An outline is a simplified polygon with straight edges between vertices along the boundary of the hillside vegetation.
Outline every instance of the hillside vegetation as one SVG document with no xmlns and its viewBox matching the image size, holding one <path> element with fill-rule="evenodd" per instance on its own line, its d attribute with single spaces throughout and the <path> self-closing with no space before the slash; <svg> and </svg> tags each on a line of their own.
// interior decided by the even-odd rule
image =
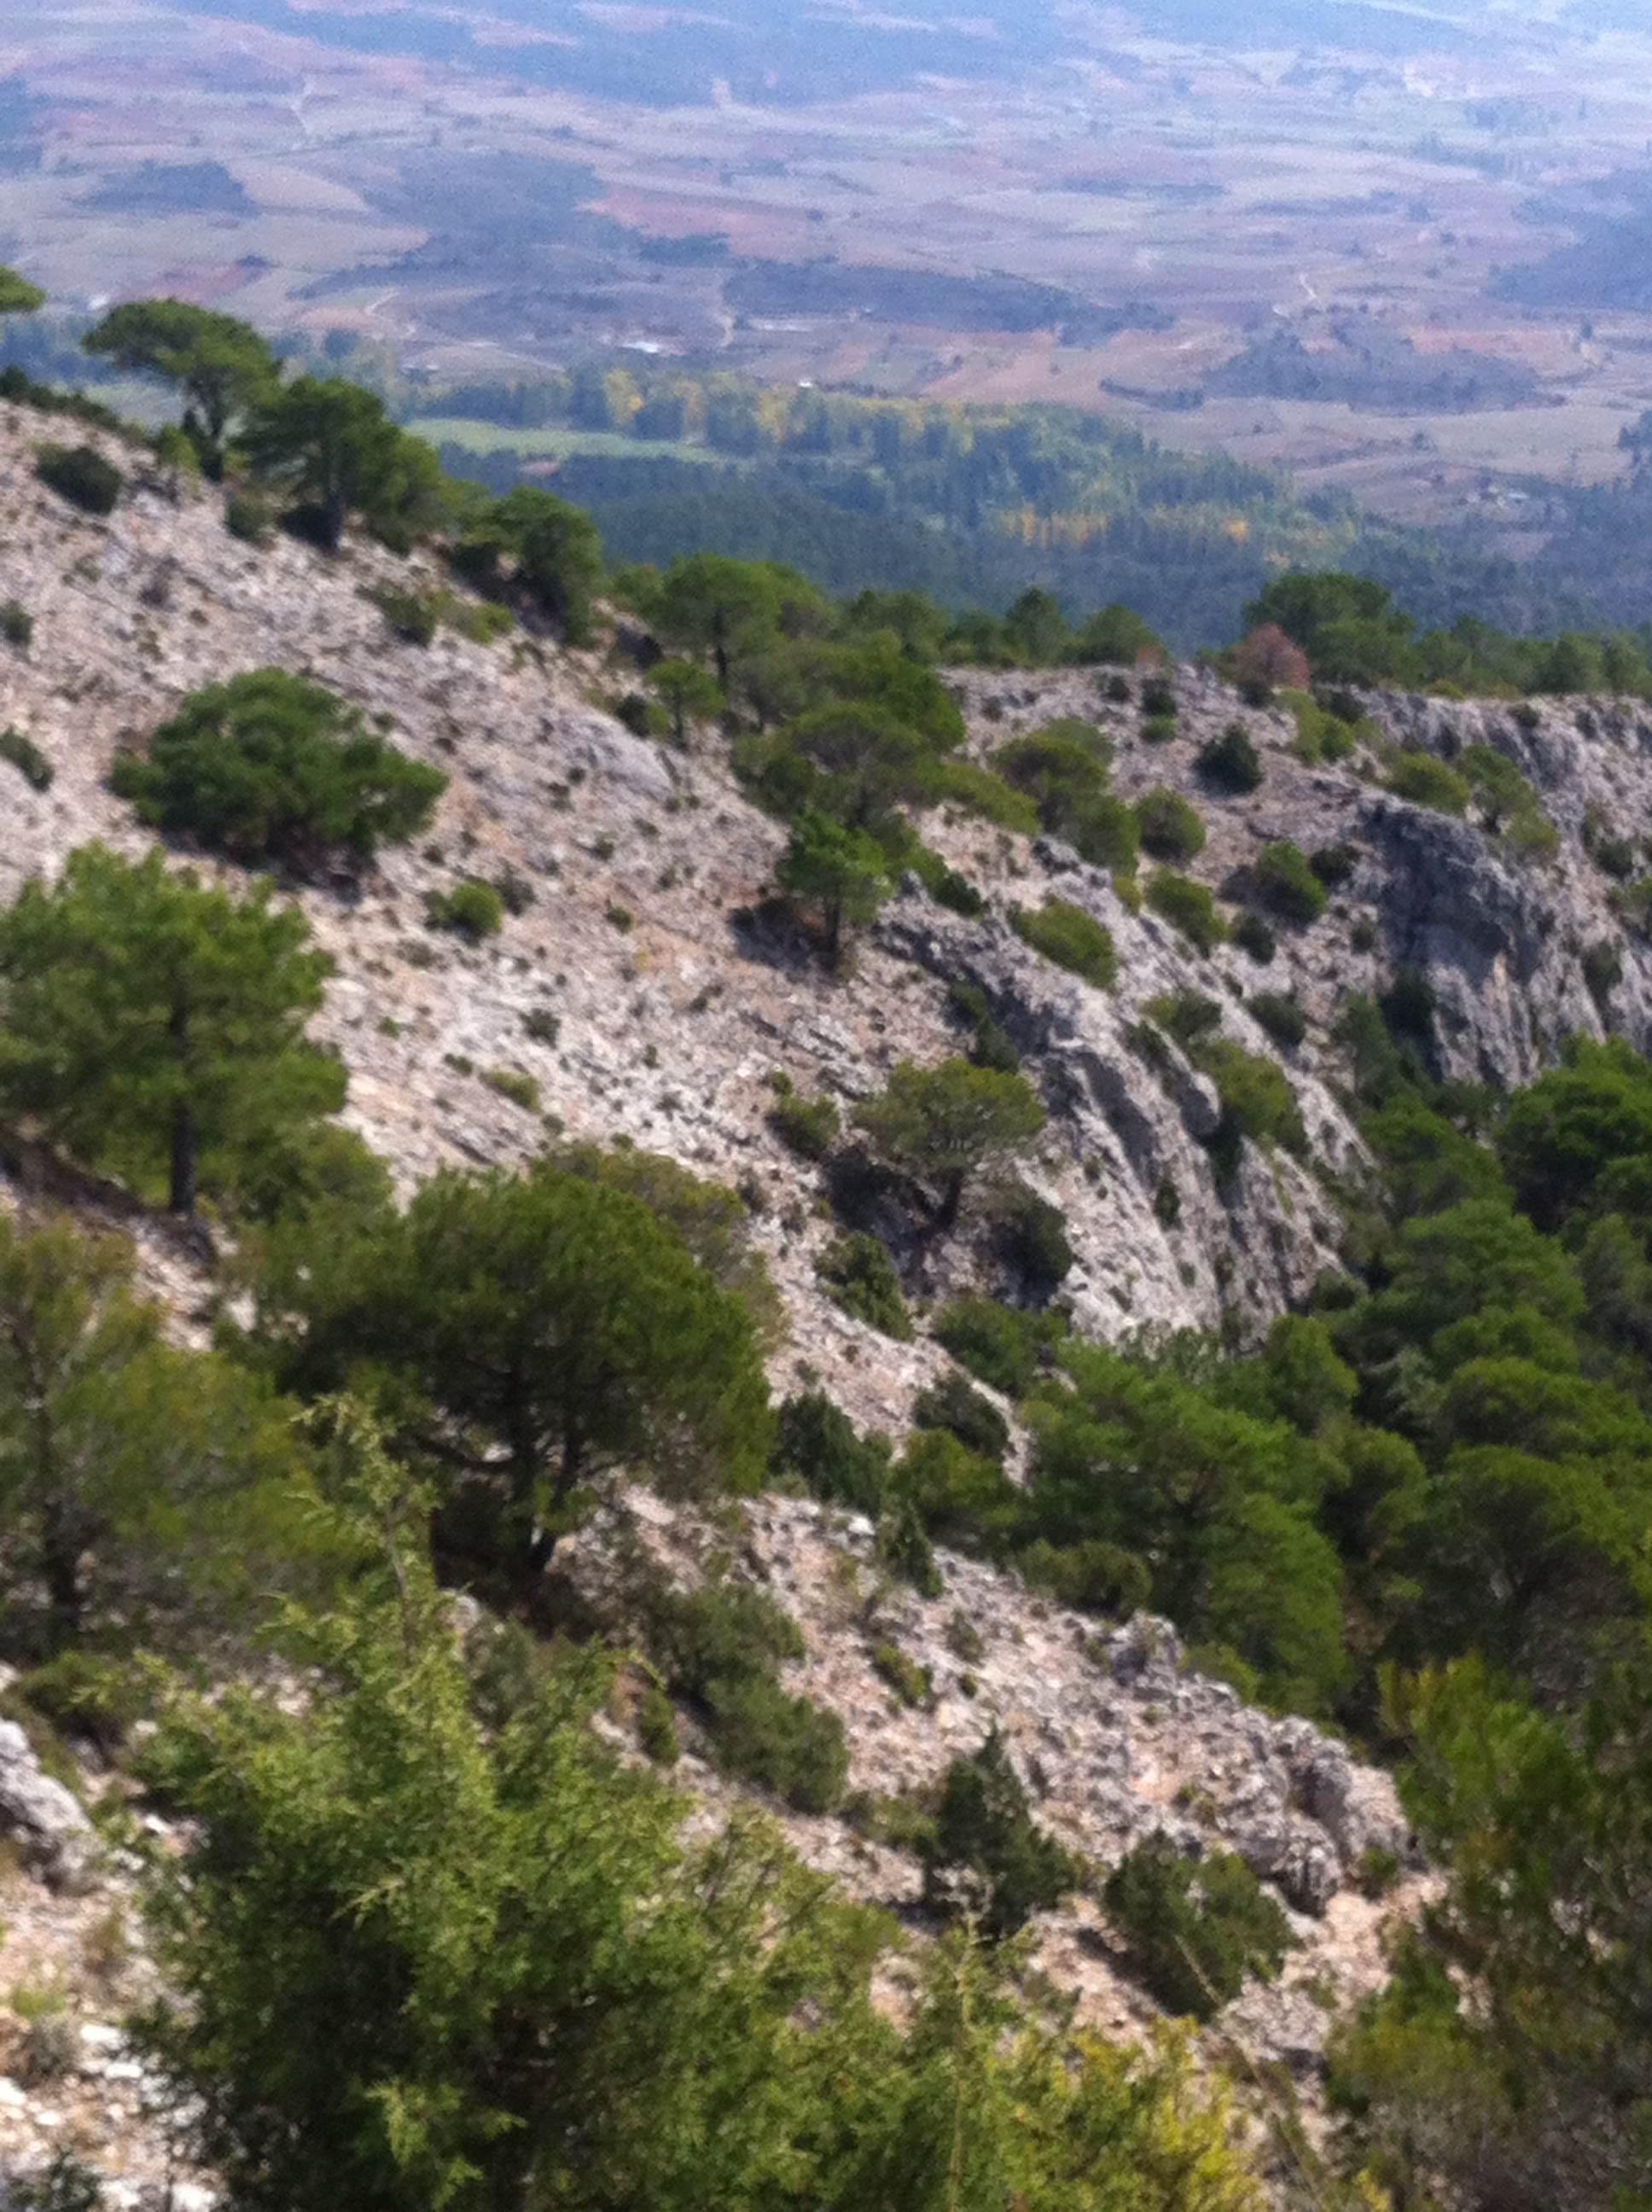
<svg viewBox="0 0 1652 2212">
<path fill-rule="evenodd" d="M 0 414 L 8 552 L 0 907 L 0 1420 L 5 1625 L 0 1820 L 11 1843 L 0 2153 L 15 2204 L 88 2204 L 185 2164 L 231 2205 L 917 2207 L 1229 2208 L 1258 2202 L 1616 2207 L 1646 2192 L 1647 1472 L 1652 1466 L 1652 1005 L 1645 670 L 1625 641 L 1459 636 L 1454 675 L 1381 592 L 1345 577 L 1282 580 L 1226 664 L 1177 663 L 1118 608 L 1078 630 L 1035 598 L 989 634 L 902 596 L 832 602 L 789 568 L 706 556 L 610 577 L 589 520 L 537 490 L 467 503 L 364 393 L 279 374 L 230 331 L 128 320 L 118 335 L 190 392 L 189 431 L 145 443 L 39 392 Z"/>
</svg>

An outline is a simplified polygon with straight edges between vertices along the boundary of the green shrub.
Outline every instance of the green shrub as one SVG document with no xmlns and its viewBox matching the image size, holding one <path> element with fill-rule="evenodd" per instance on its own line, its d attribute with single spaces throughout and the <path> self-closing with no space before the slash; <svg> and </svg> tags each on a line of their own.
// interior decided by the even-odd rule
<svg viewBox="0 0 1652 2212">
<path fill-rule="evenodd" d="M 842 1807 L 842 1818 L 859 1834 L 884 1848 L 908 1852 L 920 1852 L 934 1836 L 934 1818 L 921 1797 L 863 1790 L 852 1793 Z"/>
<path fill-rule="evenodd" d="M 1277 940 L 1273 931 L 1260 915 L 1247 910 L 1236 919 L 1231 928 L 1231 940 L 1259 964 L 1266 965 L 1272 962 L 1277 951 Z"/>
<path fill-rule="evenodd" d="M 1110 768 L 1115 754 L 1115 742 L 1111 733 L 1090 720 L 1077 716 L 1062 716 L 1054 719 L 1020 743 L 1034 746 L 1042 744 L 1075 747 L 1087 755 L 1102 773 Z"/>
<path fill-rule="evenodd" d="M 0 640 L 18 648 L 27 648 L 32 642 L 33 632 L 33 616 L 15 598 L 0 604 Z"/>
<path fill-rule="evenodd" d="M 1134 811 L 1127 803 L 1105 793 L 1097 793 L 1074 807 L 1064 833 L 1081 857 L 1093 866 L 1128 873 L 1135 869 L 1140 836 Z"/>
<path fill-rule="evenodd" d="M 489 1087 L 526 1111 L 538 1112 L 542 1103 L 540 1085 L 532 1076 L 521 1071 L 500 1067 L 484 1071 L 482 1079 Z"/>
<path fill-rule="evenodd" d="M 949 1302 L 935 1317 L 932 1331 L 943 1347 L 979 1379 L 1012 1400 L 1025 1396 L 1039 1376 L 1044 1352 L 1060 1340 L 1064 1327 L 1058 1316 L 1026 1312 L 982 1297 L 963 1297 Z"/>
<path fill-rule="evenodd" d="M 1139 732 L 1142 742 L 1151 746 L 1157 746 L 1173 741 L 1179 734 L 1178 724 L 1174 715 L 1150 714 L 1144 717 Z"/>
<path fill-rule="evenodd" d="M 895 1645 L 886 1642 L 874 1645 L 871 1656 L 873 1671 L 887 1684 L 902 1705 L 909 1708 L 922 1708 L 930 1703 L 933 1694 L 932 1680 L 928 1671 Z"/>
<path fill-rule="evenodd" d="M 1224 1127 L 1212 1142 L 1213 1154 L 1236 1165 L 1237 1139 L 1246 1136 L 1259 1143 L 1276 1142 L 1297 1157 L 1307 1150 L 1307 1135 L 1300 1109 L 1289 1080 L 1273 1059 L 1250 1054 L 1228 1039 L 1214 1038 L 1201 1045 L 1195 1056 L 1200 1066 L 1215 1080 L 1224 1109 Z"/>
<path fill-rule="evenodd" d="M 1309 857 L 1309 864 L 1316 878 L 1327 891 L 1334 891 L 1350 881 L 1357 870 L 1360 856 L 1357 848 L 1345 842 L 1317 848 Z"/>
<path fill-rule="evenodd" d="M 440 595 L 441 619 L 459 635 L 477 644 L 489 645 L 511 632 L 516 625 L 510 607 L 489 599 L 472 600 L 446 593 Z"/>
<path fill-rule="evenodd" d="M 1029 836 L 1037 835 L 1040 826 L 1037 807 L 1032 798 L 999 775 L 967 761 L 946 760 L 938 763 L 930 788 L 937 803 L 954 803 L 999 827 Z"/>
<path fill-rule="evenodd" d="M 1084 909 L 1067 901 L 1049 898 L 1036 913 L 1019 908 L 1011 917 L 1017 933 L 1037 952 L 1098 988 L 1112 989 L 1117 975 L 1117 957 L 1111 933 Z"/>
<path fill-rule="evenodd" d="M 1237 1856 L 1218 1851 L 1198 1862 L 1183 1857 L 1167 1838 L 1157 1834 L 1137 1844 L 1110 1875 L 1102 1893 L 1105 1911 L 1127 1945 L 1135 1971 L 1157 2001 L 1175 2014 L 1206 2021 L 1238 1995 L 1249 1972 L 1268 1982 L 1276 1978 L 1293 1940 L 1285 1912 Z"/>
<path fill-rule="evenodd" d="M 703 1699 L 716 1680 L 773 1673 L 778 1663 L 804 1657 L 806 1646 L 795 1621 L 762 1590 L 727 1578 L 711 1578 L 693 1590 L 668 1590 L 656 1595 L 649 1607 L 647 1642 L 675 1686 L 685 1696 Z"/>
<path fill-rule="evenodd" d="M 1016 1277 L 1025 1293 L 1041 1304 L 1047 1302 L 1071 1271 L 1075 1257 L 1061 1210 L 1017 1179 L 1011 1179 L 995 1194 L 993 1203 L 994 1246 L 998 1255 Z"/>
<path fill-rule="evenodd" d="M 1022 1784 L 995 1729 L 972 1757 L 955 1759 L 946 1773 L 932 1832 L 923 1850 L 925 1900 L 930 1909 L 971 1918 L 989 1942 L 1013 1936 L 1035 1912 L 1053 1908 L 1081 1879 L 1081 1868 L 1070 1854 L 1034 1821 Z"/>
<path fill-rule="evenodd" d="M 258 547 L 268 541 L 274 526 L 274 518 L 269 504 L 257 494 L 245 489 L 231 492 L 225 501 L 224 520 L 226 530 L 238 540 Z"/>
<path fill-rule="evenodd" d="M 87 513 L 102 517 L 112 512 L 125 488 L 125 480 L 121 471 L 88 445 L 68 447 L 51 443 L 39 448 L 35 463 L 35 475 L 60 496 Z"/>
<path fill-rule="evenodd" d="M 985 993 L 977 984 L 955 981 L 948 989 L 949 1011 L 974 1030 L 970 1058 L 977 1066 L 1011 1074 L 1020 1071 L 1021 1057 L 1011 1037 L 993 1016 Z"/>
<path fill-rule="evenodd" d="M 1587 946 L 1582 957 L 1581 966 L 1585 983 L 1596 1006 L 1604 1019 L 1608 1012 L 1612 994 L 1621 981 L 1624 965 L 1621 945 L 1604 939 Z"/>
<path fill-rule="evenodd" d="M 1391 765 L 1387 788 L 1396 796 L 1418 805 L 1459 817 L 1466 814 L 1473 794 L 1467 780 L 1442 760 L 1423 752 L 1407 751 L 1400 753 Z"/>
<path fill-rule="evenodd" d="M 1548 860 L 1558 850 L 1558 833 L 1541 806 L 1536 790 L 1513 761 L 1484 743 L 1466 748 L 1458 767 L 1482 812 L 1485 827 L 1529 860 Z"/>
<path fill-rule="evenodd" d="M 560 1040 L 561 1018 L 553 1012 L 544 1007 L 535 1007 L 524 1015 L 522 1024 L 524 1032 L 531 1041 L 553 1049 Z"/>
<path fill-rule="evenodd" d="M 945 1586 L 920 1512 L 910 1498 L 896 1497 L 886 1505 L 877 1530 L 876 1555 L 881 1565 L 891 1575 L 908 1584 L 926 1599 L 932 1600 L 941 1595 Z"/>
<path fill-rule="evenodd" d="M 1291 1048 L 1301 1044 L 1306 1036 L 1308 1021 L 1296 998 L 1283 994 L 1264 993 L 1253 995 L 1247 1000 L 1247 1010 L 1281 1048 Z"/>
<path fill-rule="evenodd" d="M 952 1371 L 920 1394 L 914 1404 L 913 1420 L 918 1429 L 941 1431 L 954 1436 L 968 1450 L 1001 1465 L 1009 1449 L 1011 1429 L 1003 1414 L 960 1374 Z"/>
<path fill-rule="evenodd" d="M 536 895 L 531 882 L 513 867 L 507 864 L 492 879 L 493 886 L 498 892 L 505 909 L 511 916 L 519 918 L 531 909 L 536 902 Z"/>
<path fill-rule="evenodd" d="M 950 866 L 938 854 L 919 843 L 907 857 L 907 862 L 938 903 L 969 919 L 978 918 L 986 909 L 987 902 L 977 888 L 962 873 Z"/>
<path fill-rule="evenodd" d="M 1175 994 L 1158 997 L 1148 1002 L 1144 1011 L 1151 1020 L 1159 1024 L 1187 1053 L 1221 1027 L 1222 1008 L 1219 1001 L 1206 994 L 1185 989 Z"/>
<path fill-rule="evenodd" d="M 657 1684 L 648 1684 L 641 1693 L 635 1710 L 635 1725 L 639 1747 L 654 1765 L 667 1767 L 674 1765 L 681 1753 L 676 1711 L 670 1698 Z"/>
<path fill-rule="evenodd" d="M 1209 889 L 1188 878 L 1163 868 L 1156 871 L 1145 886 L 1145 902 L 1202 953 L 1206 955 L 1226 939 L 1229 931 Z"/>
<path fill-rule="evenodd" d="M 14 727 L 9 726 L 0 735 L 0 757 L 16 769 L 33 790 L 40 793 L 50 788 L 54 780 L 55 772 L 50 762 L 33 742 Z"/>
<path fill-rule="evenodd" d="M 823 1092 L 810 1099 L 789 1089 L 777 1098 L 768 1116 L 771 1126 L 788 1148 L 803 1158 L 817 1162 L 825 1157 L 836 1141 L 841 1131 L 841 1113 L 835 1101 Z"/>
<path fill-rule="evenodd" d="M 857 1232 L 836 1240 L 818 1259 L 816 1271 L 835 1302 L 847 1314 L 898 1341 L 908 1341 L 914 1334 L 897 1273 L 884 1246 L 876 1237 Z"/>
<path fill-rule="evenodd" d="M 862 1438 L 846 1413 L 826 1394 L 818 1391 L 789 1397 L 779 1408 L 770 1474 L 776 1479 L 798 1481 L 811 1496 L 877 1518 L 883 1508 L 891 1455 L 889 1440 L 878 1434 Z"/>
<path fill-rule="evenodd" d="M 1634 875 L 1637 859 L 1637 846 L 1631 838 L 1611 835 L 1600 809 L 1592 802 L 1586 809 L 1582 834 L 1583 848 L 1603 872 L 1619 883 L 1629 880 Z"/>
<path fill-rule="evenodd" d="M 371 594 L 392 633 L 402 641 L 425 648 L 434 641 L 439 625 L 440 603 L 434 597 L 387 586 Z"/>
<path fill-rule="evenodd" d="M 643 738 L 658 738 L 668 734 L 671 727 L 670 718 L 664 708 L 644 694 L 635 690 L 624 695 L 613 704 L 615 718 L 634 735 Z"/>
<path fill-rule="evenodd" d="M 1278 702 L 1291 712 L 1297 724 L 1297 735 L 1292 749 L 1299 759 L 1310 765 L 1333 764 L 1349 757 L 1363 737 L 1376 735 L 1372 724 L 1357 715 L 1352 721 L 1336 714 L 1302 690 L 1283 690 L 1277 695 Z"/>
<path fill-rule="evenodd" d="M 1373 1901 L 1379 1900 L 1388 1893 L 1398 1881 L 1404 1867 L 1398 1854 L 1383 1846 L 1370 1845 L 1362 1852 L 1355 1870 L 1356 1882 L 1363 1895 Z"/>
<path fill-rule="evenodd" d="M 1148 1563 L 1136 1553 L 1106 1540 L 1089 1539 L 1060 1547 L 1041 1538 L 1016 1553 L 1016 1568 L 1029 1586 L 1049 1592 L 1059 1602 L 1078 1609 L 1126 1618 L 1145 1607 L 1152 1597 L 1152 1573 Z"/>
<path fill-rule="evenodd" d="M 1644 875 L 1630 883 L 1613 885 L 1608 895 L 1609 904 L 1626 925 L 1643 936 L 1652 936 L 1652 875 Z"/>
<path fill-rule="evenodd" d="M 1256 790 L 1263 778 L 1263 768 L 1256 746 L 1243 726 L 1237 722 L 1230 724 L 1219 737 L 1207 741 L 1198 752 L 1197 765 L 1201 776 L 1214 788 L 1229 795 L 1242 795 Z"/>
<path fill-rule="evenodd" d="M 447 782 L 441 772 L 405 757 L 367 727 L 360 711 L 325 688 L 275 669 L 264 669 L 194 692 L 154 734 L 147 759 L 127 757 L 115 763 L 111 787 L 134 803 L 142 820 L 165 831 L 192 835 L 208 847 L 248 865 L 271 860 L 307 868 L 340 852 L 368 861 L 381 844 L 405 840 L 424 828 Z"/>
<path fill-rule="evenodd" d="M 1112 755 L 1112 740 L 1093 725 L 1068 719 L 1054 722 L 1041 731 L 1007 744 L 995 755 L 996 764 L 1006 780 L 1036 802 L 1040 825 L 1050 835 L 1067 840 L 1094 866 L 1127 869 L 1134 865 L 1138 835 L 1133 811 L 1108 792 L 1108 771 Z"/>
<path fill-rule="evenodd" d="M 1291 841 L 1277 841 L 1264 847 L 1254 865 L 1254 878 L 1259 895 L 1278 916 L 1302 924 L 1309 924 L 1321 917 L 1327 902 L 1327 889 L 1313 868 L 1307 856 Z"/>
<path fill-rule="evenodd" d="M 29 1712 L 42 1716 L 58 1735 L 89 1741 L 106 1759 L 114 1757 L 151 1705 L 149 1689 L 141 1673 L 120 1660 L 70 1647 L 28 1674 L 19 1685 Z"/>
<path fill-rule="evenodd" d="M 1175 720 L 1178 712 L 1178 704 L 1173 684 L 1163 677 L 1151 677 L 1144 681 L 1141 691 L 1141 707 L 1145 715 Z"/>
<path fill-rule="evenodd" d="M 1142 848 L 1157 860 L 1185 861 L 1197 856 L 1206 842 L 1206 832 L 1196 809 L 1180 793 L 1164 786 L 1151 790 L 1135 805 Z"/>
<path fill-rule="evenodd" d="M 425 894 L 426 921 L 430 927 L 451 931 L 476 943 L 500 933 L 502 927 L 505 907 L 498 891 L 490 884 L 470 878 L 445 892 L 433 890 Z"/>
<path fill-rule="evenodd" d="M 804 1696 L 789 1694 L 777 1681 L 761 1676 L 714 1680 L 706 1697 L 716 1760 L 725 1771 L 768 1790 L 797 1811 L 818 1814 L 829 1812 L 841 1800 L 849 1765 L 841 1722 Z"/>
</svg>

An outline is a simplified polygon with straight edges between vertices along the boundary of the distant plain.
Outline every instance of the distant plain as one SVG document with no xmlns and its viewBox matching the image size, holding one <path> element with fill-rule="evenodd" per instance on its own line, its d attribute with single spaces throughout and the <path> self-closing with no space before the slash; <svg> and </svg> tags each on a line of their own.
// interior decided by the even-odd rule
<svg viewBox="0 0 1652 2212">
<path fill-rule="evenodd" d="M 1341 487 L 1380 514 L 1426 524 L 1475 504 L 1517 536 L 1522 485 L 1606 482 L 1626 466 L 1618 434 L 1652 404 L 1652 20 L 1619 0 L 1445 0 L 1428 9 L 1338 0 L 1132 0 L 1121 6 L 908 0 L 888 10 L 839 0 L 737 0 L 703 8 L 497 0 L 348 7 L 312 0 L 82 0 L 63 9 L 0 0 L 0 249 L 77 310 L 114 295 L 176 290 L 270 326 L 387 341 L 403 367 L 442 382 L 529 376 L 599 353 L 904 396 L 1064 403 L 1131 421 L 1167 442 L 1290 468 L 1306 489 Z"/>
</svg>

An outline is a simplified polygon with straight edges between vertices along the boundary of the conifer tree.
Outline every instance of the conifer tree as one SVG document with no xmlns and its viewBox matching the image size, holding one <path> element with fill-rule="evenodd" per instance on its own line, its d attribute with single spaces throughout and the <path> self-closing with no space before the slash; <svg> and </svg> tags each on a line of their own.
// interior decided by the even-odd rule
<svg viewBox="0 0 1652 2212">
<path fill-rule="evenodd" d="M 342 1106 L 347 1081 L 341 1062 L 306 1042 L 305 1024 L 321 1003 L 331 958 L 308 947 L 308 925 L 299 912 L 275 906 L 263 886 L 242 900 L 203 885 L 192 873 L 170 874 L 159 849 L 134 864 L 94 843 L 72 853 L 57 884 L 32 880 L 0 918 L 0 1113 L 35 1120 L 48 1139 L 80 1158 L 130 1175 L 142 1184 L 161 1178 L 173 1212 L 192 1216 L 202 1184 L 234 1191 L 240 1164 L 267 1144 L 270 1133 L 312 1123 Z"/>
</svg>

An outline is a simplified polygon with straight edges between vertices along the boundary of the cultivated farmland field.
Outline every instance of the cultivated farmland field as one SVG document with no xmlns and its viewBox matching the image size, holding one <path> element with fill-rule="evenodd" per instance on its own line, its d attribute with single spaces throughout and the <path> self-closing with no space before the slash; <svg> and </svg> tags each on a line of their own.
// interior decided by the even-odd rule
<svg viewBox="0 0 1652 2212">
<path fill-rule="evenodd" d="M 1490 528 L 1517 532 L 1533 478 L 1582 487 L 1626 468 L 1619 434 L 1652 404 L 1652 16 L 1641 0 L 735 0 L 632 8 L 597 0 L 80 0 L 70 9 L 0 0 L 0 249 L 76 311 L 117 294 L 171 291 L 223 305 L 270 328 L 383 342 L 404 373 L 440 384 L 525 377 L 596 355 L 726 368 L 765 381 L 964 400 L 1046 401 L 1108 412 L 1179 447 L 1224 450 L 1412 523 L 1484 510 Z"/>
</svg>

